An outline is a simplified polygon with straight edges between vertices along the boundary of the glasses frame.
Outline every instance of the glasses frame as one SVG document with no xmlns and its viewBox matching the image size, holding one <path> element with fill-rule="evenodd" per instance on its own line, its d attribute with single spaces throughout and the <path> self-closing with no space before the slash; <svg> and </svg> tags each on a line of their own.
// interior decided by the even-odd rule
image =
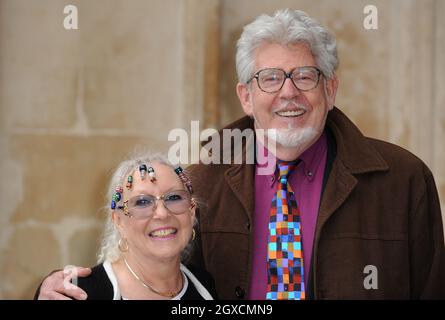
<svg viewBox="0 0 445 320">
<path fill-rule="evenodd" d="M 172 190 L 167 192 L 160 196 L 158 196 L 143 194 L 136 195 L 128 199 L 123 202 L 123 205 L 117 206 L 116 209 L 122 210 L 125 216 L 132 218 L 136 217 L 129 211 L 128 204 L 129 200 L 135 197 L 142 196 L 150 196 L 154 198 L 155 200 L 154 208 L 152 210 L 152 214 L 144 219 L 149 219 L 153 217 L 158 206 L 158 201 L 162 201 L 162 203 L 164 207 L 170 214 L 177 215 L 181 215 L 185 213 L 186 211 L 179 213 L 175 213 L 173 212 L 166 206 L 165 201 L 165 196 L 178 191 L 182 191 L 186 193 L 186 194 L 190 196 L 190 194 L 187 190 L 181 189 L 177 189 L 179 190 Z M 196 202 L 194 198 L 190 197 L 190 204 L 189 209 L 194 209 L 192 208 L 196 207 Z"/>
<path fill-rule="evenodd" d="M 266 93 L 275 93 L 280 91 L 284 85 L 285 81 L 289 78 L 293 84 L 298 90 L 303 91 L 309 91 L 315 89 L 318 85 L 320 80 L 320 76 L 322 75 L 324 76 L 323 72 L 318 68 L 314 66 L 304 66 L 302 67 L 298 67 L 290 71 L 289 73 L 279 68 L 268 68 L 262 69 L 256 72 L 253 76 L 247 83 L 249 83 L 255 78 L 257 81 L 258 86 L 260 90 Z M 262 88 L 259 81 L 259 74 L 266 70 L 278 70 L 282 72 L 285 76 L 279 89 L 272 91 L 267 91 Z M 309 89 L 300 89 L 297 85 L 292 77 L 295 71 L 300 71 L 303 69 L 311 69 L 315 70 L 318 74 L 317 79 L 315 86 Z"/>
</svg>

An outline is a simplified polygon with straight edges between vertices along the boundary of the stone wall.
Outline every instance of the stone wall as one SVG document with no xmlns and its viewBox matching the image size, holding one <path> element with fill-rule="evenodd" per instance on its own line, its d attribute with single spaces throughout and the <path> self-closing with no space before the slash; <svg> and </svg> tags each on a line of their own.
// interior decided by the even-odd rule
<svg viewBox="0 0 445 320">
<path fill-rule="evenodd" d="M 50 271 L 68 264 L 93 265 L 104 216 L 101 209 L 105 204 L 106 187 L 112 170 L 128 153 L 142 146 L 166 152 L 170 144 L 166 138 L 171 128 L 190 128 L 190 120 L 202 120 L 204 99 L 205 68 L 203 62 L 208 50 L 206 29 L 212 29 L 207 14 L 219 7 L 217 1 L 206 1 L 205 6 L 196 0 L 141 0 L 123 1 L 119 0 L 71 1 L 49 0 L 30 1 L 24 0 L 1 0 L 0 5 L 0 103 L 1 201 L 0 218 L 0 271 L 3 276 L 0 285 L 0 298 L 31 298 L 41 278 Z M 72 4 L 78 8 L 78 30 L 64 30 L 64 6 Z"/>
</svg>

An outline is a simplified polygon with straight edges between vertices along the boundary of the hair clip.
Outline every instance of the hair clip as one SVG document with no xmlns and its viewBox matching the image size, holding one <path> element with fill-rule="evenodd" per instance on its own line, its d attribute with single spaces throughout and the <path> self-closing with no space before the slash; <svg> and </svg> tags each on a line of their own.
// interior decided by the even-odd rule
<svg viewBox="0 0 445 320">
<path fill-rule="evenodd" d="M 141 180 L 144 180 L 145 178 L 145 177 L 147 170 L 147 166 L 145 164 L 141 164 L 139 167 L 140 174 L 141 176 Z"/>
<path fill-rule="evenodd" d="M 156 177 L 155 172 L 153 168 L 154 167 L 148 167 L 148 174 L 150 178 L 151 182 L 152 182 L 156 181 Z"/>
<path fill-rule="evenodd" d="M 187 176 L 183 171 L 183 170 L 179 165 L 175 170 L 176 174 L 178 175 L 182 182 L 189 192 L 191 195 L 193 192 L 193 190 L 192 185 L 190 180 Z"/>
<path fill-rule="evenodd" d="M 132 185 L 133 179 L 132 175 L 129 175 L 127 179 L 127 182 L 126 187 L 128 190 L 132 188 Z"/>
<path fill-rule="evenodd" d="M 111 205 L 111 209 L 114 210 L 116 208 L 116 204 L 122 199 L 122 196 L 123 188 L 119 186 L 117 188 L 116 186 L 115 192 L 112 197 Z"/>
</svg>

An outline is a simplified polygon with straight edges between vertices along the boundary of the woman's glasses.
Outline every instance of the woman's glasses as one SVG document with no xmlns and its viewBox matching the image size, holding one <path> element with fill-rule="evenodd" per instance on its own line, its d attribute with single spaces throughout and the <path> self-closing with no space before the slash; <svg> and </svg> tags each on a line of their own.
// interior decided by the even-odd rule
<svg viewBox="0 0 445 320">
<path fill-rule="evenodd" d="M 122 206 L 118 206 L 117 209 L 123 210 L 125 215 L 133 217 L 137 219 L 147 219 L 153 216 L 159 200 L 163 203 L 164 207 L 171 213 L 177 215 L 183 214 L 189 209 L 193 208 L 195 204 L 189 193 L 184 190 L 177 190 L 173 191 L 170 191 L 161 196 L 157 197 L 150 195 L 143 194 L 135 196 L 125 201 Z"/>
</svg>

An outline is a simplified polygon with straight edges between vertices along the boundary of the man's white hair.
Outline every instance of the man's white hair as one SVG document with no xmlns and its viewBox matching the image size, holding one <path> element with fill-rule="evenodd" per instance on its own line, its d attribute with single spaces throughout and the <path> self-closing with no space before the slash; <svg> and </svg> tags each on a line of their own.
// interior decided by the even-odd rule
<svg viewBox="0 0 445 320">
<path fill-rule="evenodd" d="M 251 79 L 255 71 L 255 59 L 256 49 L 260 47 L 262 43 L 277 43 L 285 46 L 300 42 L 306 43 L 310 48 L 318 67 L 323 73 L 326 78 L 331 79 L 338 66 L 336 39 L 332 34 L 319 23 L 304 12 L 299 10 L 284 9 L 276 11 L 275 16 L 262 15 L 257 18 L 251 23 L 245 26 L 241 36 L 237 43 L 236 64 L 238 81 L 245 84 Z"/>
</svg>

